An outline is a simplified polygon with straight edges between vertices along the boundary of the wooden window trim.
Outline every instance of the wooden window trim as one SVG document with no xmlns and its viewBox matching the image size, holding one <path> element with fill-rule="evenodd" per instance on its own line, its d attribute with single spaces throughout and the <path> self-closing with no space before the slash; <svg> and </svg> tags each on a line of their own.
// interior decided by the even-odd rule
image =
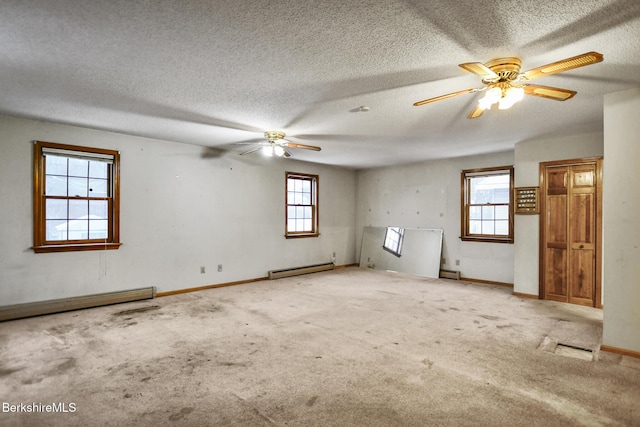
<svg viewBox="0 0 640 427">
<path fill-rule="evenodd" d="M 308 238 L 317 237 L 320 235 L 319 230 L 319 176 L 317 175 L 287 171 L 285 173 L 285 239 Z M 289 205 L 288 200 L 288 179 L 295 178 L 310 179 L 312 182 L 312 218 L 313 232 L 292 232 L 288 231 L 288 209 Z"/>
<path fill-rule="evenodd" d="M 514 179 L 514 166 L 503 166 L 498 167 L 480 168 L 464 170 L 461 173 L 461 234 L 460 239 L 463 241 L 487 242 L 494 243 L 503 243 L 514 244 L 514 203 L 513 199 Z M 508 235 L 503 237 L 491 235 L 469 235 L 469 219 L 468 221 L 469 211 L 468 206 L 467 175 L 472 174 L 486 172 L 496 172 L 499 171 L 508 171 L 510 176 L 509 202 L 508 207 L 509 216 L 508 227 Z"/>
<path fill-rule="evenodd" d="M 120 160 L 118 151 L 98 148 L 78 146 L 41 141 L 35 141 L 34 146 L 33 164 L 34 178 L 33 207 L 34 240 L 33 249 L 35 253 L 63 252 L 97 250 L 112 250 L 117 249 L 121 246 L 119 228 L 120 198 Z M 113 161 L 110 166 L 111 172 L 111 194 L 109 206 L 109 213 L 110 217 L 108 239 L 66 240 L 58 242 L 47 242 L 46 238 L 45 213 L 45 157 L 42 150 L 46 147 L 83 153 L 105 154 L 113 157 Z"/>
</svg>

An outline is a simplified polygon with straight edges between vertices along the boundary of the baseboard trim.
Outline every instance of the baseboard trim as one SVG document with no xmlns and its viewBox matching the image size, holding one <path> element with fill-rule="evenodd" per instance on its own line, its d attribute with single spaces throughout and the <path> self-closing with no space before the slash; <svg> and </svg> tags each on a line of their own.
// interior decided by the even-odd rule
<svg viewBox="0 0 640 427">
<path fill-rule="evenodd" d="M 197 287 L 181 289 L 170 291 L 162 292 L 158 292 L 155 297 L 162 297 L 180 294 L 195 292 L 210 289 L 239 285 L 264 281 L 268 280 L 268 277 L 261 277 L 259 278 L 249 279 L 245 280 L 208 285 Z"/>
<path fill-rule="evenodd" d="M 459 280 L 472 282 L 484 284 L 496 285 L 513 288 L 514 285 L 511 283 L 492 281 L 470 278 L 461 276 Z"/>
<path fill-rule="evenodd" d="M 86 295 L 58 299 L 33 302 L 0 307 L 0 321 L 14 320 L 24 318 L 58 313 L 76 310 L 149 299 L 155 298 L 156 294 L 156 287 L 143 288 Z"/>
<path fill-rule="evenodd" d="M 210 289 L 239 285 L 252 283 L 269 280 L 269 276 L 264 276 L 266 277 L 262 277 L 238 281 L 228 282 L 217 284 L 208 285 L 197 287 L 181 289 L 171 291 L 161 292 L 157 292 L 155 296 L 158 297 L 162 297 L 180 294 L 195 292 Z M 358 264 L 347 264 L 345 265 L 336 266 L 333 268 L 338 269 L 351 267 L 358 266 Z"/>
<path fill-rule="evenodd" d="M 359 267 L 359 264 L 355 263 L 353 264 L 347 264 L 338 266 L 337 264 L 334 268 L 335 269 L 340 269 L 352 267 Z"/>
<path fill-rule="evenodd" d="M 640 352 L 611 346 L 605 345 L 604 344 L 600 346 L 600 350 L 608 352 L 636 358 L 640 359 Z"/>
<path fill-rule="evenodd" d="M 517 292 L 513 292 L 513 295 L 517 297 L 523 298 L 534 299 L 539 299 L 539 297 L 538 295 L 523 293 Z"/>
</svg>

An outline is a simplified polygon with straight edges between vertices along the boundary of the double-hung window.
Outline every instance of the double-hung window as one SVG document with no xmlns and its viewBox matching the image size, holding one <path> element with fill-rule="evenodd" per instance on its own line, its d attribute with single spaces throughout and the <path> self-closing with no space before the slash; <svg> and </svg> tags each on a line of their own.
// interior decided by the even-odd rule
<svg viewBox="0 0 640 427">
<path fill-rule="evenodd" d="M 318 208 L 318 176 L 300 173 L 290 172 L 286 172 L 286 218 L 285 237 L 289 238 L 298 237 L 316 237 L 319 235 Z"/>
<path fill-rule="evenodd" d="M 462 171 L 462 240 L 513 243 L 513 237 L 513 166 L 476 169 Z"/>
<path fill-rule="evenodd" d="M 116 249 L 120 246 L 119 235 L 119 155 L 118 151 L 37 141 L 34 150 L 34 252 L 41 252 Z"/>
</svg>

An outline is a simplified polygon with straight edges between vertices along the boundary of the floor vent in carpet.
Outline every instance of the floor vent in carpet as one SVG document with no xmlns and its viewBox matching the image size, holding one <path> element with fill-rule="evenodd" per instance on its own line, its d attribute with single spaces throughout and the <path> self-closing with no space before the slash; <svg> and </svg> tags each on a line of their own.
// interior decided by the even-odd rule
<svg viewBox="0 0 640 427">
<path fill-rule="evenodd" d="M 554 351 L 554 354 L 585 360 L 592 361 L 593 359 L 593 351 L 590 349 L 581 348 L 564 344 L 558 343 Z"/>
<path fill-rule="evenodd" d="M 538 348 L 541 351 L 567 357 L 571 357 L 583 360 L 592 361 L 597 360 L 597 356 L 592 348 L 584 347 L 577 345 L 573 345 L 557 341 L 559 340 L 546 336 Z"/>
</svg>

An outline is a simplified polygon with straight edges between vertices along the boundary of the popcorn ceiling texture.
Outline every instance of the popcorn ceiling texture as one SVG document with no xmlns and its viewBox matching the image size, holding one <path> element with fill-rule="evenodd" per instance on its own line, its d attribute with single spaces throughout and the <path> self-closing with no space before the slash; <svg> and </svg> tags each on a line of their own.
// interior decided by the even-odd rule
<svg viewBox="0 0 640 427">
<path fill-rule="evenodd" d="M 231 143 L 259 138 L 264 130 L 282 130 L 295 142 L 323 146 L 322 153 L 294 150 L 297 159 L 358 168 L 506 150 L 518 142 L 534 138 L 602 132 L 602 95 L 640 85 L 640 3 L 634 0 L 554 1 L 427 1 L 405 0 L 348 2 L 332 0 L 310 2 L 288 1 L 111 1 L 107 2 L 24 0 L 2 2 L 0 9 L 0 113 L 226 149 L 237 150 Z M 491 111 L 476 120 L 465 119 L 479 95 L 467 95 L 416 108 L 414 101 L 481 85 L 479 78 L 458 68 L 460 62 L 485 62 L 500 56 L 519 56 L 523 61 L 522 71 L 592 50 L 604 53 L 605 62 L 540 79 L 536 83 L 579 91 L 575 98 L 563 103 L 529 96 L 509 111 Z M 370 106 L 370 112 L 356 112 L 360 105 Z"/>
</svg>

